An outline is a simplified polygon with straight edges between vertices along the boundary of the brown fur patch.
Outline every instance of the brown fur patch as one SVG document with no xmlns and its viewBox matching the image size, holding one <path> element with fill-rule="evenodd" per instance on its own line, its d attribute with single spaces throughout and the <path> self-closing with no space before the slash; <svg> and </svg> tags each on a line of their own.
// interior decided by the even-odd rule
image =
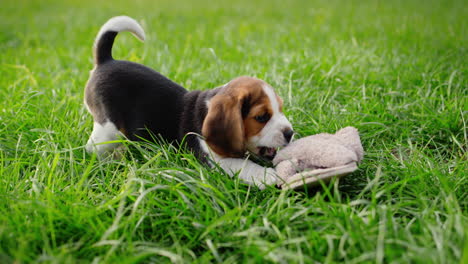
<svg viewBox="0 0 468 264">
<path fill-rule="evenodd" d="M 204 136 L 207 143 L 214 152 L 223 157 L 240 157 L 244 155 L 244 137 L 242 119 L 240 112 L 240 103 L 236 98 L 223 94 L 218 94 L 211 99 L 209 109 L 202 126 L 202 135 Z"/>
</svg>

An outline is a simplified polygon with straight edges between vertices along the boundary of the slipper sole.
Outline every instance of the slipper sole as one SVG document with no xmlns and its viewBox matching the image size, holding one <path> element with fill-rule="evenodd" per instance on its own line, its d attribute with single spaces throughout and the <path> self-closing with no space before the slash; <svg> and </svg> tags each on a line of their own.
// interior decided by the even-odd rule
<svg viewBox="0 0 468 264">
<path fill-rule="evenodd" d="M 289 189 L 298 189 L 301 187 L 316 186 L 320 184 L 320 182 L 328 182 L 334 178 L 340 178 L 353 172 L 358 168 L 356 162 L 345 165 L 337 167 L 323 169 L 319 169 L 298 173 L 289 178 L 285 183 L 281 185 L 281 188 L 286 190 Z"/>
</svg>

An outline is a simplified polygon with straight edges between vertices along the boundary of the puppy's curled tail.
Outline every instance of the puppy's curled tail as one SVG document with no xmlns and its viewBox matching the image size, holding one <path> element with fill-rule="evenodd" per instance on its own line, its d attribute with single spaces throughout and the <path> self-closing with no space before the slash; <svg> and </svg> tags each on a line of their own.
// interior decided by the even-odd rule
<svg viewBox="0 0 468 264">
<path fill-rule="evenodd" d="M 94 59 L 96 66 L 112 59 L 112 48 L 115 38 L 119 32 L 125 31 L 129 31 L 135 36 L 142 41 L 146 40 L 144 31 L 140 25 L 133 19 L 127 16 L 117 16 L 108 20 L 101 28 L 95 40 L 94 45 Z"/>
</svg>

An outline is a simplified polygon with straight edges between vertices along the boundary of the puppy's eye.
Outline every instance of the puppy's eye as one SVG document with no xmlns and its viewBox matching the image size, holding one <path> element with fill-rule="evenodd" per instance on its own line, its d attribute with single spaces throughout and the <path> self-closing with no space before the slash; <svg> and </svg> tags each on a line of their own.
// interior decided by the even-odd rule
<svg viewBox="0 0 468 264">
<path fill-rule="evenodd" d="M 259 115 L 254 117 L 256 121 L 257 121 L 261 123 L 266 123 L 270 118 L 270 114 L 268 113 L 264 113 L 263 115 Z"/>
</svg>

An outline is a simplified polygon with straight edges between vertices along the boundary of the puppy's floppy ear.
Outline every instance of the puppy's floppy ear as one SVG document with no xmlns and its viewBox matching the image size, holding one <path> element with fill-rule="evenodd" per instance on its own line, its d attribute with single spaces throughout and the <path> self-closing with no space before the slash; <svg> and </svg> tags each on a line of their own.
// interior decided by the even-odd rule
<svg viewBox="0 0 468 264">
<path fill-rule="evenodd" d="M 242 97 L 231 94 L 221 93 L 213 97 L 210 102 L 208 112 L 203 123 L 202 130 L 202 134 L 210 148 L 216 153 L 224 157 L 243 157 L 245 153 L 245 137 L 243 117 L 243 112 L 246 104 Z"/>
</svg>

